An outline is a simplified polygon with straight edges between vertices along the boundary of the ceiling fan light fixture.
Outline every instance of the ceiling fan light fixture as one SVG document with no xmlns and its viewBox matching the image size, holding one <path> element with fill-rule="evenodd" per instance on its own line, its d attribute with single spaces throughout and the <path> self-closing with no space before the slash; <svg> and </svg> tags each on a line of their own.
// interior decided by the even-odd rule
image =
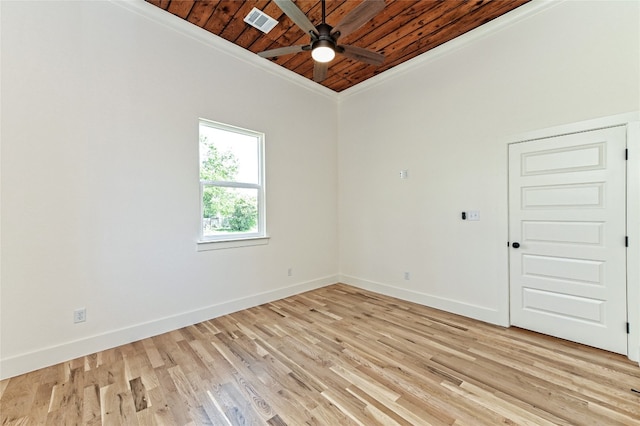
<svg viewBox="0 0 640 426">
<path fill-rule="evenodd" d="M 362 27 L 366 22 L 370 20 L 385 7 L 385 0 L 364 0 L 342 18 L 335 28 L 326 23 L 326 13 L 325 0 L 321 0 L 322 12 L 322 22 L 315 26 L 293 0 L 273 0 L 276 4 L 300 30 L 310 36 L 310 43 L 306 45 L 289 46 L 272 49 L 257 53 L 260 57 L 271 58 L 294 53 L 311 51 L 313 61 L 313 81 L 320 83 L 325 80 L 330 62 L 334 59 L 337 53 L 341 54 L 350 59 L 373 65 L 380 65 L 384 60 L 384 54 L 349 45 L 338 45 L 338 39 L 351 33 Z"/>
<path fill-rule="evenodd" d="M 312 56 L 315 61 L 324 63 L 329 62 L 334 59 L 336 53 L 333 47 L 332 43 L 327 40 L 320 40 L 313 44 Z"/>
</svg>

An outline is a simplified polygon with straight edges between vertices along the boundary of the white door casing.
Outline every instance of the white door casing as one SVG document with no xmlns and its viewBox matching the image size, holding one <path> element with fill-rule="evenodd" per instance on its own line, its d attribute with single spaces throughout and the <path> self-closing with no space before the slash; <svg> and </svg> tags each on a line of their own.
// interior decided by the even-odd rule
<svg viewBox="0 0 640 426">
<path fill-rule="evenodd" d="M 627 355 L 627 302 L 625 237 L 626 233 L 626 167 L 625 162 L 626 130 L 625 125 L 509 144 L 509 171 L 510 321 L 512 325 Z"/>
</svg>

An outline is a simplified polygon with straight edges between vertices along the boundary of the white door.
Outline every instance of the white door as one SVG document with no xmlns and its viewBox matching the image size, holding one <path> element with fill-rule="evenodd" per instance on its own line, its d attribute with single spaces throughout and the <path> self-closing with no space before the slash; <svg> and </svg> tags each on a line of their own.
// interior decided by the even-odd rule
<svg viewBox="0 0 640 426">
<path fill-rule="evenodd" d="M 626 136 L 625 126 L 608 128 L 511 144 L 509 150 L 510 317 L 512 325 L 619 353 L 627 354 L 627 344 L 625 216 L 626 206 L 625 188 L 626 172 L 625 158 Z"/>
</svg>

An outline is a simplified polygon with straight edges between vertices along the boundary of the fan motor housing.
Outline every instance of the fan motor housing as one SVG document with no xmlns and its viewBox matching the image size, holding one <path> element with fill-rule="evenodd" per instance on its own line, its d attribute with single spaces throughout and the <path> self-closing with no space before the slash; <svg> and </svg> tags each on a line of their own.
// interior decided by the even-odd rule
<svg viewBox="0 0 640 426">
<path fill-rule="evenodd" d="M 312 37 L 314 38 L 312 45 L 316 48 L 316 43 L 323 41 L 327 41 L 331 43 L 334 48 L 337 43 L 337 37 L 331 36 L 331 31 L 333 27 L 325 23 L 320 23 L 316 28 L 318 33 L 316 37 Z"/>
</svg>

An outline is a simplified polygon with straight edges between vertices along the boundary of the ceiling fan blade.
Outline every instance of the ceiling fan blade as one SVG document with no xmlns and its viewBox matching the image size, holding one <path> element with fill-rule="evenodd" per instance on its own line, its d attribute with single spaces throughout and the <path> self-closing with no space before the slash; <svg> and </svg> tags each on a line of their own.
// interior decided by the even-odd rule
<svg viewBox="0 0 640 426">
<path fill-rule="evenodd" d="M 381 65 L 384 61 L 385 58 L 383 54 L 362 48 L 348 45 L 338 46 L 337 51 L 348 58 L 356 60 L 367 63 L 373 65 Z"/>
<path fill-rule="evenodd" d="M 305 50 L 309 46 L 303 45 L 297 45 L 295 46 L 290 46 L 279 48 L 269 50 L 257 53 L 258 55 L 264 58 L 268 58 L 287 55 L 301 52 Z"/>
<path fill-rule="evenodd" d="M 385 8 L 385 0 L 365 0 L 345 16 L 333 29 L 331 33 L 333 35 L 339 32 L 341 38 L 351 33 L 359 28 Z"/>
<path fill-rule="evenodd" d="M 313 76 L 313 80 L 316 82 L 320 82 L 322 81 L 326 78 L 328 69 L 328 63 L 326 62 L 323 63 L 315 61 L 314 65 Z"/>
<path fill-rule="evenodd" d="M 285 14 L 300 28 L 306 33 L 308 34 L 311 32 L 316 33 L 316 28 L 310 21 L 304 13 L 294 4 L 292 0 L 273 0 Z"/>
</svg>

